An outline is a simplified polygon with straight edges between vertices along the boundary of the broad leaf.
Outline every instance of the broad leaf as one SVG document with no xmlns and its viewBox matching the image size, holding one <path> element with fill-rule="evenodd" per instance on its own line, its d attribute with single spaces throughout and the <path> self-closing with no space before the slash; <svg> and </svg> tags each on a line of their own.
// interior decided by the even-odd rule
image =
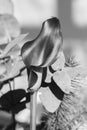
<svg viewBox="0 0 87 130">
<path fill-rule="evenodd" d="M 65 62 L 65 58 L 63 52 L 59 52 L 58 55 L 57 60 L 51 65 L 52 67 L 55 71 L 58 70 L 62 70 L 64 67 Z"/>
<path fill-rule="evenodd" d="M 13 63 L 11 71 L 8 75 L 9 78 L 16 77 L 19 73 L 20 75 L 21 68 L 22 70 L 25 66 L 22 60 L 17 60 Z"/>
<path fill-rule="evenodd" d="M 11 60 L 4 64 L 5 68 L 6 68 L 6 72 L 2 75 L 0 75 L 0 81 L 2 82 L 13 78 L 19 75 L 22 68 L 23 69 L 25 66 L 22 60 L 16 59 L 14 59 L 16 60 L 12 62 Z"/>
<path fill-rule="evenodd" d="M 53 79 L 54 81 L 60 88 L 63 92 L 68 94 L 70 92 L 71 88 L 71 79 L 67 72 L 64 70 L 60 71 L 55 72 L 54 76 L 53 74 Z"/>
<path fill-rule="evenodd" d="M 56 98 L 49 88 L 50 87 L 43 88 L 41 87 L 39 91 L 40 92 L 41 92 L 40 98 L 43 105 L 45 107 L 47 111 L 52 113 L 56 111 L 58 108 L 61 102 L 60 100 Z"/>
<path fill-rule="evenodd" d="M 8 55 L 10 54 L 8 53 L 12 53 L 14 49 L 14 48 L 19 49 L 20 49 L 20 45 L 21 47 L 27 40 L 26 36 L 29 34 L 23 34 L 21 35 L 14 40 L 9 43 L 3 51 L 3 52 L 0 56 L 0 58 L 2 58 Z M 15 52 L 15 54 L 16 54 L 16 53 Z"/>
<path fill-rule="evenodd" d="M 27 108 L 26 108 L 22 110 L 15 115 L 15 120 L 20 123 L 22 123 L 29 124 L 30 122 L 30 110 Z"/>
</svg>

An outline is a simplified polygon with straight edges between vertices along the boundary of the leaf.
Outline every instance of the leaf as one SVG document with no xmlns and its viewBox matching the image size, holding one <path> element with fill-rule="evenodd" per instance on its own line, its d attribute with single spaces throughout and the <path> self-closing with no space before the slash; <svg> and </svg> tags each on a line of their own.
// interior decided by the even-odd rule
<svg viewBox="0 0 87 130">
<path fill-rule="evenodd" d="M 43 88 L 41 87 L 39 91 L 40 93 L 41 91 L 40 99 L 43 105 L 46 109 L 47 111 L 52 113 L 56 111 L 58 108 L 61 102 L 60 100 L 56 98 L 49 88 L 50 87 Z"/>
<path fill-rule="evenodd" d="M 59 52 L 58 55 L 57 59 L 54 63 L 54 64 L 51 65 L 52 67 L 55 71 L 58 70 L 62 70 L 64 67 L 65 62 L 65 58 L 63 52 Z"/>
<path fill-rule="evenodd" d="M 0 78 L 0 82 L 2 82 L 8 80 L 17 76 L 20 74 L 21 69 L 25 67 L 25 66 L 22 60 L 20 60 L 16 59 L 12 64 L 12 61 L 9 61 L 9 62 L 5 64 L 5 67 L 7 71 L 6 72 L 3 76 L 4 77 Z"/>
<path fill-rule="evenodd" d="M 20 75 L 21 68 L 22 70 L 25 66 L 22 60 L 19 60 L 21 61 L 16 60 L 13 65 L 12 68 L 11 72 L 8 74 L 8 77 L 11 78 L 16 77 L 19 73 Z"/>
<path fill-rule="evenodd" d="M 6 72 L 6 70 L 5 66 L 4 66 L 0 64 L 0 75 L 4 75 L 2 74 Z"/>
<path fill-rule="evenodd" d="M 26 108 L 22 110 L 15 115 L 15 120 L 18 122 L 28 124 L 30 123 L 30 110 L 27 108 Z"/>
<path fill-rule="evenodd" d="M 59 52 L 58 55 L 57 59 L 51 66 L 54 71 L 58 71 L 64 69 L 65 59 L 63 52 Z M 52 73 L 49 69 L 49 67 L 47 67 L 47 72 L 45 80 L 45 82 L 49 83 L 47 82 L 51 82 L 51 77 L 53 77 L 54 73 Z"/>
<path fill-rule="evenodd" d="M 55 72 L 53 76 L 54 83 L 55 81 L 56 83 L 60 88 L 63 92 L 69 94 L 69 93 L 71 89 L 71 81 L 70 77 L 66 71 L 64 70 L 60 71 L 59 73 L 59 71 Z"/>
<path fill-rule="evenodd" d="M 21 45 L 19 44 L 23 44 L 27 41 L 26 36 L 29 34 L 22 34 L 14 40 L 9 43 L 3 51 L 4 52 L 0 55 L 0 59 L 1 58 L 5 57 L 8 53 L 12 52 L 16 45 L 17 46 L 18 46 L 19 49 Z M 25 41 L 24 39 L 25 37 Z"/>
<path fill-rule="evenodd" d="M 14 46 L 15 47 L 10 50 L 12 51 L 10 51 L 5 55 L 8 56 L 9 56 L 13 59 L 18 57 L 19 55 L 20 57 L 21 49 L 17 46 L 18 45 Z"/>
</svg>

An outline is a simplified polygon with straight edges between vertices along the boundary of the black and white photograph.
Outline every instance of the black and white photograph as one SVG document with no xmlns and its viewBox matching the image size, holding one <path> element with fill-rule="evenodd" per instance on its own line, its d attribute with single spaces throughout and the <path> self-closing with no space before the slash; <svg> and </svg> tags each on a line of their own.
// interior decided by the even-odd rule
<svg viewBox="0 0 87 130">
<path fill-rule="evenodd" d="M 87 130 L 87 66 L 87 0 L 0 0 L 0 130 Z"/>
</svg>

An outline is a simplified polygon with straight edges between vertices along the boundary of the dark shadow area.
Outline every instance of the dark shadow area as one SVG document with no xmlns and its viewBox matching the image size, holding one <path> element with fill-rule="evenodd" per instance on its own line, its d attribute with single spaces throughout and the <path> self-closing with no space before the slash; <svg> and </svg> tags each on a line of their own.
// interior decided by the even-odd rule
<svg viewBox="0 0 87 130">
<path fill-rule="evenodd" d="M 30 97 L 29 93 L 26 93 L 25 90 L 21 89 L 17 89 L 17 90 L 10 91 L 5 94 L 0 98 L 0 102 L 1 108 L 0 109 L 2 110 L 6 110 L 4 111 L 10 112 L 14 114 L 17 113 L 26 107 L 25 104 L 30 101 Z M 24 101 L 20 101 L 24 98 L 26 99 Z"/>
<path fill-rule="evenodd" d="M 3 95 L 0 99 L 0 109 L 2 112 L 6 111 L 4 112 L 8 112 L 8 114 L 12 114 L 13 119 L 11 120 L 13 120 L 8 126 L 6 129 L 7 130 L 15 130 L 15 124 L 16 126 L 15 118 L 15 114 L 26 108 L 26 103 L 29 102 L 30 102 L 30 94 L 28 93 L 26 93 L 26 91 L 22 89 L 18 89 L 16 90 L 12 90 Z M 3 117 L 4 115 L 3 119 L 4 118 L 8 117 L 4 114 Z M 3 126 L 4 124 L 4 119 L 3 121 Z M 2 126 L 1 126 L 2 128 L 4 127 Z"/>
</svg>

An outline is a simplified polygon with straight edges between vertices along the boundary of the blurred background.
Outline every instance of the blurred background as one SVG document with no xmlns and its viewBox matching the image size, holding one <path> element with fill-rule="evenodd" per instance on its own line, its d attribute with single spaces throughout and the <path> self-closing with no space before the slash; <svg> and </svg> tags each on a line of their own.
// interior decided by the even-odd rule
<svg viewBox="0 0 87 130">
<path fill-rule="evenodd" d="M 28 32 L 30 33 L 30 37 L 34 38 L 37 34 L 38 35 L 39 32 L 41 27 L 42 22 L 48 18 L 54 16 L 58 16 L 58 0 L 12 0 L 14 5 L 14 14 L 16 18 L 17 18 L 22 28 L 22 32 L 24 33 Z"/>
<path fill-rule="evenodd" d="M 24 32 L 25 32 L 29 31 L 31 36 L 33 37 L 33 36 L 37 35 L 39 30 L 40 30 L 41 25 L 44 20 L 52 16 L 57 16 L 60 20 L 62 28 L 62 31 L 64 39 L 77 39 L 86 40 L 87 36 L 87 0 L 12 0 L 14 5 L 14 14 L 15 16 L 18 20 L 23 29 L 21 30 Z"/>
</svg>

